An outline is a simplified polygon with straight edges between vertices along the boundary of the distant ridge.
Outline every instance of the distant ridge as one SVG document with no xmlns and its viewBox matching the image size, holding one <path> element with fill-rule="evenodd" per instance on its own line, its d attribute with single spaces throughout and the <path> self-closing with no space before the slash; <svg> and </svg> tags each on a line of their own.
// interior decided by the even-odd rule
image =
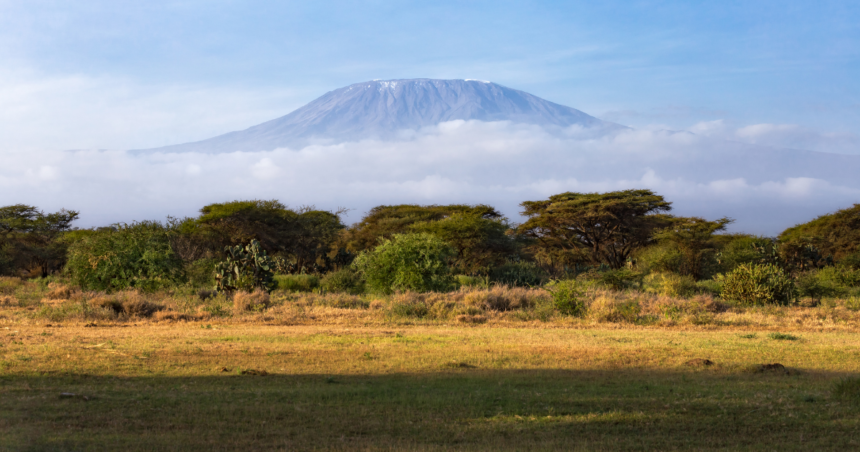
<svg viewBox="0 0 860 452">
<path fill-rule="evenodd" d="M 619 129 L 623 126 L 603 121 L 578 110 L 544 100 L 531 94 L 486 81 L 470 80 L 407 79 L 403 80 L 377 80 L 355 84 L 329 92 L 306 105 L 284 116 L 241 131 L 232 132 L 202 141 L 144 150 L 154 152 L 190 152 L 211 153 L 268 151 L 284 147 L 298 148 L 314 142 L 333 143 L 366 139 L 388 139 L 396 137 L 402 130 L 414 130 L 453 120 L 508 121 L 519 123 L 563 127 L 578 125 L 589 128 Z"/>
</svg>

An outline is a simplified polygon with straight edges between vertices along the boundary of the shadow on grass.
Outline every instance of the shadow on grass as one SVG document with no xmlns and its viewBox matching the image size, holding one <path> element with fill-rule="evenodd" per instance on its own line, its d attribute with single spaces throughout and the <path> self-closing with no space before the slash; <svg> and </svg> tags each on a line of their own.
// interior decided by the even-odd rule
<svg viewBox="0 0 860 452">
<path fill-rule="evenodd" d="M 854 448 L 860 443 L 860 407 L 857 402 L 834 400 L 829 392 L 840 375 L 796 373 L 792 375 L 745 372 L 623 370 L 615 371 L 482 370 L 464 368 L 441 373 L 374 375 L 237 375 L 231 372 L 209 377 L 172 377 L 0 376 L 0 450 L 382 450 L 541 450 L 647 450 L 690 449 L 842 450 Z"/>
</svg>

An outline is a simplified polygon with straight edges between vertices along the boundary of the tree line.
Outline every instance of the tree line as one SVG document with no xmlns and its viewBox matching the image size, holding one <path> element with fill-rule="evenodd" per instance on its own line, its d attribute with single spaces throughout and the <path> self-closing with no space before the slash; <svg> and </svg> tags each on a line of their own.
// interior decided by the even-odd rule
<svg viewBox="0 0 860 452">
<path fill-rule="evenodd" d="M 696 281 L 707 280 L 745 264 L 775 262 L 792 275 L 837 264 L 857 269 L 860 262 L 860 204 L 788 229 L 775 238 L 725 233 L 731 218 L 708 219 L 671 215 L 672 203 L 652 191 L 642 189 L 598 193 L 562 193 L 545 199 L 520 203 L 525 221 L 516 225 L 490 205 L 384 205 L 373 208 L 356 224 L 344 225 L 341 212 L 322 211 L 312 207 L 290 208 L 276 200 L 231 201 L 204 206 L 196 217 L 136 222 L 84 229 L 73 227 L 80 212 L 67 210 L 47 214 L 34 206 L 19 204 L 0 208 L 0 274 L 39 277 L 62 273 L 85 288 L 96 290 L 120 290 L 128 287 L 149 290 L 176 284 L 212 285 L 217 265 L 225 260 L 225 250 L 255 242 L 277 274 L 310 273 L 322 275 L 369 265 L 366 255 L 379 247 L 406 266 L 408 259 L 423 259 L 419 246 L 431 246 L 427 240 L 444 244 L 443 261 L 451 274 L 468 275 L 510 285 L 537 285 L 551 278 L 569 278 L 584 273 L 636 271 L 673 273 Z M 411 252 L 390 251 L 393 239 L 413 247 Z"/>
</svg>

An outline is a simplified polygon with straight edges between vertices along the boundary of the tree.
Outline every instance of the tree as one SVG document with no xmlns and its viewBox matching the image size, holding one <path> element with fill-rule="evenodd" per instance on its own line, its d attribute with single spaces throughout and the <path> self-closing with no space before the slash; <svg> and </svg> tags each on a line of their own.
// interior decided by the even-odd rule
<svg viewBox="0 0 860 452">
<path fill-rule="evenodd" d="M 338 242 L 338 246 L 352 252 L 358 252 L 373 248 L 379 244 L 380 240 L 390 238 L 395 235 L 414 231 L 413 226 L 417 224 L 425 224 L 443 220 L 457 214 L 468 215 L 486 220 L 504 221 L 503 215 L 490 206 L 484 205 L 432 205 L 428 206 L 414 205 L 396 205 L 388 206 L 384 205 L 375 207 L 363 217 L 361 221 L 345 230 Z"/>
<path fill-rule="evenodd" d="M 725 230 L 727 225 L 732 223 L 733 219 L 725 218 L 714 221 L 710 221 L 695 217 L 677 217 L 668 219 L 669 225 L 654 234 L 655 239 L 671 243 L 680 253 L 682 257 L 679 274 L 688 275 L 697 280 L 702 279 L 707 258 L 715 253 L 717 245 L 714 234 Z"/>
<path fill-rule="evenodd" d="M 398 290 L 410 290 L 419 292 L 436 291 L 445 291 L 454 286 L 448 263 L 455 251 L 446 243 L 437 237 L 427 233 L 413 233 L 411 234 L 396 234 L 390 239 L 384 241 L 374 249 L 362 252 L 353 263 L 354 268 L 363 273 L 369 289 L 374 292 L 389 293 Z"/>
<path fill-rule="evenodd" d="M 185 251 L 188 256 L 200 256 L 199 243 L 210 257 L 218 256 L 224 247 L 243 245 L 256 239 L 262 249 L 272 256 L 283 256 L 293 261 L 295 269 L 310 268 L 316 265 L 326 266 L 327 254 L 343 227 L 338 214 L 306 207 L 295 210 L 288 208 L 277 200 L 252 200 L 211 204 L 202 208 L 200 217 L 194 219 L 176 220 L 176 230 L 181 236 L 174 240 L 174 248 Z"/>
<path fill-rule="evenodd" d="M 51 272 L 61 269 L 65 262 L 66 245 L 60 238 L 67 232 L 72 230 L 71 224 L 78 218 L 79 212 L 62 209 L 58 212 L 46 214 L 35 207 L 22 204 L 0 207 L 0 273 L 7 273 L 17 270 L 38 270 L 43 278 Z"/>
<path fill-rule="evenodd" d="M 445 241 L 456 250 L 456 255 L 453 265 L 460 271 L 468 274 L 487 273 L 491 268 L 505 263 L 506 259 L 516 252 L 514 240 L 506 233 L 510 228 L 505 219 L 486 218 L 478 213 L 464 212 L 457 212 L 446 218 L 436 221 L 427 221 L 414 224 L 409 229 L 416 232 L 426 232 L 434 235 Z"/>
<path fill-rule="evenodd" d="M 823 256 L 831 256 L 837 262 L 860 253 L 860 204 L 855 204 L 851 207 L 827 215 L 823 215 L 809 222 L 795 226 L 784 231 L 778 237 L 780 245 L 785 249 L 786 257 L 791 257 L 810 249 L 811 245 Z"/>
<path fill-rule="evenodd" d="M 527 201 L 521 204 L 524 209 L 521 214 L 530 218 L 517 228 L 518 232 L 535 240 L 537 249 L 548 254 L 562 252 L 570 255 L 586 257 L 593 264 L 606 264 L 615 269 L 623 267 L 632 251 L 651 242 L 654 231 L 667 225 L 669 217 L 658 213 L 671 211 L 671 203 L 649 190 L 626 190 L 606 193 L 577 193 L 569 192 L 555 195 L 544 201 Z"/>
<path fill-rule="evenodd" d="M 149 291 L 184 281 L 182 262 L 170 246 L 170 230 L 160 223 L 153 221 L 145 221 L 129 224 L 116 224 L 109 228 L 100 228 L 80 237 L 69 246 L 67 269 L 75 282 L 85 289 L 112 291 L 133 288 Z"/>
</svg>

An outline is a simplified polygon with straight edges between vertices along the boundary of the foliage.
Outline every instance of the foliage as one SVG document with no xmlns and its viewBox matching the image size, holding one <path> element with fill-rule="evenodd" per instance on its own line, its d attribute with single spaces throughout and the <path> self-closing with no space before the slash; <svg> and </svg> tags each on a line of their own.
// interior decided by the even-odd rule
<svg viewBox="0 0 860 452">
<path fill-rule="evenodd" d="M 560 281 L 554 281 L 547 285 L 547 290 L 550 291 L 555 307 L 561 314 L 572 316 L 583 317 L 586 313 L 587 308 L 583 296 L 584 292 L 576 280 L 564 280 Z"/>
<path fill-rule="evenodd" d="M 733 271 L 721 278 L 723 286 L 721 295 L 723 299 L 736 301 L 746 305 L 763 305 L 772 304 L 787 305 L 794 299 L 795 289 L 792 279 L 778 266 L 773 264 L 742 264 Z"/>
<path fill-rule="evenodd" d="M 792 227 L 782 232 L 779 237 L 779 242 L 787 245 L 792 244 L 804 246 L 812 245 L 819 249 L 822 255 L 831 256 L 837 262 L 853 254 L 860 252 L 860 203 L 853 206 L 827 215 L 823 215 L 809 222 Z"/>
<path fill-rule="evenodd" d="M 647 273 L 653 272 L 662 273 L 680 273 L 684 257 L 676 247 L 669 243 L 658 243 L 638 250 L 634 255 L 632 260 L 636 268 L 641 271 Z"/>
<path fill-rule="evenodd" d="M 619 291 L 628 289 L 632 289 L 641 287 L 644 275 L 638 272 L 627 269 L 608 270 L 592 269 L 580 275 L 576 278 L 581 281 L 587 281 L 598 284 L 610 289 Z"/>
<path fill-rule="evenodd" d="M 311 292 L 320 287 L 321 280 L 317 275 L 305 274 L 294 274 L 290 275 L 277 275 L 274 277 L 278 284 L 278 289 L 283 291 L 296 292 Z"/>
<path fill-rule="evenodd" d="M 544 201 L 527 201 L 521 204 L 524 209 L 522 213 L 528 220 L 518 228 L 518 232 L 536 240 L 535 248 L 571 251 L 584 250 L 593 264 L 604 263 L 615 269 L 623 267 L 634 250 L 651 243 L 654 231 L 666 225 L 667 218 L 657 213 L 671 211 L 671 204 L 649 190 L 626 190 L 608 193 L 575 193 L 569 192 L 555 195 Z"/>
<path fill-rule="evenodd" d="M 391 293 L 398 290 L 404 291 L 409 290 L 418 292 L 435 291 L 446 291 L 453 287 L 454 283 L 448 264 L 455 252 L 449 245 L 437 237 L 427 233 L 413 233 L 409 234 L 395 234 L 391 239 L 385 240 L 373 250 L 361 252 L 352 265 L 363 274 L 371 291 L 381 293 Z"/>
<path fill-rule="evenodd" d="M 492 268 L 489 273 L 489 279 L 495 283 L 519 287 L 536 287 L 541 285 L 547 278 L 546 273 L 534 263 L 520 260 L 509 261 L 499 266 Z"/>
<path fill-rule="evenodd" d="M 184 265 L 184 270 L 189 283 L 194 287 L 211 287 L 215 285 L 215 281 L 214 276 L 215 272 L 215 268 L 219 261 L 218 259 L 210 258 L 205 258 L 189 262 Z"/>
<path fill-rule="evenodd" d="M 78 218 L 79 212 L 63 210 L 47 214 L 32 206 L 18 204 L 0 208 L 0 274 L 10 274 L 22 271 L 36 270 L 39 276 L 43 277 L 62 268 L 66 261 L 67 245 L 61 239 L 64 233 L 72 230 L 71 224 Z"/>
<path fill-rule="evenodd" d="M 320 281 L 320 287 L 328 292 L 341 292 L 356 295 L 364 292 L 364 281 L 361 274 L 354 269 L 348 267 L 343 269 L 326 274 Z"/>
<path fill-rule="evenodd" d="M 698 280 L 703 278 L 706 271 L 707 263 L 713 256 L 716 251 L 717 242 L 714 236 L 716 232 L 724 231 L 727 225 L 734 221 L 726 217 L 712 222 L 696 217 L 682 218 L 669 219 L 669 226 L 656 232 L 653 238 L 673 244 L 682 257 L 678 271 L 681 275 L 688 275 Z"/>
<path fill-rule="evenodd" d="M 292 272 L 299 273 L 306 271 L 324 271 L 332 267 L 328 254 L 332 245 L 344 227 L 337 213 L 316 210 L 312 207 L 305 207 L 297 210 L 289 209 L 278 201 L 251 200 L 211 204 L 203 207 L 199 218 L 177 221 L 176 229 L 178 236 L 175 240 L 177 248 L 187 249 L 190 256 L 203 250 L 212 254 L 226 246 L 235 246 L 257 240 L 261 248 L 269 254 L 285 257 L 291 264 Z"/>
<path fill-rule="evenodd" d="M 720 251 L 717 253 L 716 258 L 720 273 L 727 273 L 732 271 L 737 267 L 743 264 L 749 264 L 764 263 L 761 250 L 773 245 L 772 239 L 744 234 L 727 234 L 714 237 L 719 243 Z"/>
<path fill-rule="evenodd" d="M 271 259 L 263 249 L 258 241 L 252 240 L 246 247 L 238 246 L 231 246 L 225 247 L 225 259 L 215 266 L 215 290 L 229 292 L 239 291 L 252 292 L 257 289 L 261 289 L 270 292 L 277 286 L 277 282 L 273 279 L 272 264 Z"/>
<path fill-rule="evenodd" d="M 382 239 L 390 239 L 393 235 L 414 232 L 423 232 L 412 229 L 416 225 L 425 225 L 446 219 L 456 214 L 466 215 L 466 221 L 455 221 L 443 228 L 454 229 L 462 228 L 471 229 L 478 229 L 479 234 L 487 224 L 477 224 L 469 219 L 478 218 L 504 224 L 504 217 L 491 206 L 483 205 L 431 205 L 427 206 L 415 205 L 396 205 L 388 206 L 384 205 L 375 207 L 363 217 L 361 221 L 345 230 L 338 241 L 338 246 L 352 252 L 359 252 L 371 249 L 378 245 Z"/>
<path fill-rule="evenodd" d="M 472 274 L 481 273 L 486 274 L 490 268 L 504 263 L 506 259 L 515 252 L 514 239 L 505 233 L 510 229 L 505 218 L 486 218 L 484 212 L 456 212 L 440 220 L 419 222 L 410 226 L 409 230 L 416 232 L 425 232 L 435 235 L 446 242 L 454 248 L 456 255 L 453 266 L 462 272 Z"/>
<path fill-rule="evenodd" d="M 144 221 L 130 224 L 117 224 L 110 228 L 102 228 L 82 237 L 69 246 L 66 269 L 75 283 L 88 290 L 114 291 L 129 288 L 134 288 L 149 291 L 184 281 L 182 263 L 170 246 L 168 229 L 157 221 Z"/>
</svg>

